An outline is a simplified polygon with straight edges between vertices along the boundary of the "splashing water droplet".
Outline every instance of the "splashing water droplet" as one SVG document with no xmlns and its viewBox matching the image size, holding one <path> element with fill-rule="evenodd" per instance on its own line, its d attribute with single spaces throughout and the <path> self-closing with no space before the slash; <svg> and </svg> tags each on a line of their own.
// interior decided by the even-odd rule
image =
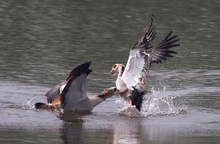
<svg viewBox="0 0 220 144">
<path fill-rule="evenodd" d="M 162 91 L 158 90 L 154 90 L 154 88 L 152 88 L 152 94 L 149 95 L 145 95 L 145 100 L 142 105 L 142 112 L 145 116 L 154 115 L 154 116 L 161 115 L 174 115 L 178 114 L 184 110 L 180 107 L 182 106 L 175 105 L 175 100 L 179 97 L 177 96 L 172 96 L 172 92 L 167 91 L 166 88 L 167 90 L 166 86 L 164 86 Z"/>
<path fill-rule="evenodd" d="M 139 116 L 146 117 L 151 116 L 170 115 L 175 115 L 187 112 L 181 106 L 175 103 L 175 101 L 177 101 L 179 96 L 173 96 L 171 91 L 167 91 L 167 87 L 165 86 L 161 89 L 163 90 L 156 90 L 153 88 L 151 89 L 151 93 L 149 93 L 145 94 L 143 104 L 142 102 L 141 112 L 137 111 L 131 110 L 131 106 L 128 103 L 121 99 L 116 101 L 117 106 L 118 104 L 119 112 L 117 112 L 121 115 L 125 115 L 131 117 L 141 117 Z"/>
</svg>

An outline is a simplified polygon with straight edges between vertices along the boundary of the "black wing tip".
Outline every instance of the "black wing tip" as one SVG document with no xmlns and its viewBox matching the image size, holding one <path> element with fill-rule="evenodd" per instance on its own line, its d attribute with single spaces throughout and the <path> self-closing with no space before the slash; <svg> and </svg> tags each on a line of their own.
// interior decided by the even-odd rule
<svg viewBox="0 0 220 144">
<path fill-rule="evenodd" d="M 82 73 L 86 73 L 87 75 L 93 71 L 89 69 L 90 66 L 92 62 L 90 61 L 86 62 L 82 64 L 81 64 L 74 69 L 77 71 L 77 76 L 81 75 Z"/>
<path fill-rule="evenodd" d="M 83 64 L 88 65 L 88 67 L 91 65 L 92 61 L 88 61 L 80 65 L 85 65 Z"/>
<path fill-rule="evenodd" d="M 142 36 L 135 44 L 132 48 L 132 50 L 135 49 L 139 49 L 139 48 L 147 50 L 148 49 L 152 48 L 152 45 L 151 44 L 154 39 L 156 35 L 156 32 L 154 27 L 153 26 L 154 15 L 153 12 L 150 16 L 151 23 L 150 24 L 148 27 L 149 28 L 145 28 L 144 33 Z"/>
<path fill-rule="evenodd" d="M 171 50 L 172 48 L 180 46 L 179 41 L 180 40 L 178 35 L 173 35 L 173 31 L 170 31 L 166 36 L 157 46 L 154 50 L 154 52 L 157 52 L 152 56 L 151 63 L 162 63 L 162 60 L 167 60 L 168 57 L 172 58 L 176 53 L 177 55 L 177 52 L 173 50 Z"/>
<path fill-rule="evenodd" d="M 170 31 L 162 41 L 157 45 L 156 49 L 161 50 L 170 49 L 176 47 L 181 45 L 178 43 L 180 41 L 179 36 L 180 35 L 172 35 L 173 33 L 173 31 Z"/>
<path fill-rule="evenodd" d="M 91 65 L 92 61 L 88 61 L 84 63 L 79 65 L 73 69 L 70 73 L 68 78 L 65 80 L 69 80 L 71 77 L 75 77 L 81 75 L 82 73 L 86 73 L 87 75 L 91 73 L 93 71 L 89 69 L 90 65 Z"/>
<path fill-rule="evenodd" d="M 153 13 L 151 13 L 150 17 L 151 21 L 150 28 L 152 25 L 154 20 L 154 16 L 155 17 Z"/>
<path fill-rule="evenodd" d="M 88 74 L 87 75 L 91 73 L 92 71 L 93 70 L 89 69 L 90 65 L 91 65 L 92 61 L 87 61 L 89 62 L 86 62 L 78 66 L 82 66 L 82 71 L 80 72 L 84 73 Z"/>
<path fill-rule="evenodd" d="M 154 13 L 151 13 L 150 17 L 153 22 L 154 17 L 155 17 Z"/>
<path fill-rule="evenodd" d="M 173 40 L 171 39 L 179 40 L 179 35 L 175 34 L 176 35 L 171 35 L 174 33 L 173 30 L 171 30 L 164 39 L 166 39 Z"/>
</svg>

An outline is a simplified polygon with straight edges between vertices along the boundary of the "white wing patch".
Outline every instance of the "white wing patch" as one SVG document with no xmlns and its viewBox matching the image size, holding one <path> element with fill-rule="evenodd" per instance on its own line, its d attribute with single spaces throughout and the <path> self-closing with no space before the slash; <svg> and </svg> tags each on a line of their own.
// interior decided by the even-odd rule
<svg viewBox="0 0 220 144">
<path fill-rule="evenodd" d="M 143 69 L 145 62 L 144 55 L 141 55 L 139 50 L 135 49 L 131 50 L 130 51 L 130 52 L 128 60 L 126 65 L 125 70 L 123 74 L 121 79 L 123 80 L 129 89 L 133 89 L 132 86 L 136 86 L 139 81 L 140 81 L 139 78 L 141 77 L 141 73 Z"/>
<path fill-rule="evenodd" d="M 67 84 L 65 84 L 61 86 L 60 89 L 60 94 L 61 94 L 66 85 Z"/>
</svg>

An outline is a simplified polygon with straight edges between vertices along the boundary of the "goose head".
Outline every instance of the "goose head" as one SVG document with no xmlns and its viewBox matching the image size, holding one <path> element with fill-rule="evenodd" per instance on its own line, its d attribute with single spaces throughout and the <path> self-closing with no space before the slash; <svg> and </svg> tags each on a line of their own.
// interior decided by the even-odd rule
<svg viewBox="0 0 220 144">
<path fill-rule="evenodd" d="M 118 94 L 119 92 L 119 90 L 115 87 L 110 87 L 112 88 L 107 88 L 103 90 L 101 94 L 100 94 L 97 96 L 103 99 L 103 100 L 107 100 L 106 99 Z"/>
<path fill-rule="evenodd" d="M 125 65 L 121 64 L 114 64 L 112 67 L 112 68 L 109 73 L 111 75 L 112 75 L 116 72 L 114 71 L 118 71 L 120 76 L 122 76 L 123 73 L 125 69 Z"/>
</svg>

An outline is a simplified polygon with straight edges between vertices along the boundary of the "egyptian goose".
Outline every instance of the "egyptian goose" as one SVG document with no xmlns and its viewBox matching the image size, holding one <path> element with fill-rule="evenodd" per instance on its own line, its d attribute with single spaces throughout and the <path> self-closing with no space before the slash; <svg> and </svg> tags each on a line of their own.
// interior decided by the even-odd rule
<svg viewBox="0 0 220 144">
<path fill-rule="evenodd" d="M 172 31 L 154 48 L 153 49 L 152 43 L 156 35 L 155 28 L 151 25 L 153 25 L 153 14 L 151 17 L 151 23 L 149 27 L 144 33 L 142 37 L 137 41 L 130 51 L 126 66 L 122 64 L 114 64 L 111 69 L 110 74 L 114 74 L 116 70 L 118 70 L 118 74 L 116 82 L 116 86 L 119 91 L 120 95 L 125 99 L 126 99 L 131 95 L 131 91 L 135 89 L 139 90 L 145 86 L 146 82 L 146 77 L 148 73 L 150 67 L 152 63 L 162 63 L 162 60 L 167 60 L 167 57 L 173 57 L 173 54 L 178 54 L 174 51 L 169 49 L 179 46 L 178 42 L 179 40 L 178 35 L 172 35 Z"/>
<path fill-rule="evenodd" d="M 93 71 L 89 69 L 91 62 L 87 62 L 78 66 L 71 71 L 68 78 L 52 88 L 52 89 L 47 92 L 46 96 L 49 104 L 40 103 L 36 103 L 35 106 L 37 108 L 59 107 L 60 107 L 66 111 L 92 111 L 93 108 L 102 102 L 111 97 L 114 95 L 118 94 L 118 90 L 114 87 L 105 89 L 102 93 L 96 96 L 93 96 L 87 97 L 85 84 L 86 86 L 86 79 L 88 75 Z"/>
</svg>

